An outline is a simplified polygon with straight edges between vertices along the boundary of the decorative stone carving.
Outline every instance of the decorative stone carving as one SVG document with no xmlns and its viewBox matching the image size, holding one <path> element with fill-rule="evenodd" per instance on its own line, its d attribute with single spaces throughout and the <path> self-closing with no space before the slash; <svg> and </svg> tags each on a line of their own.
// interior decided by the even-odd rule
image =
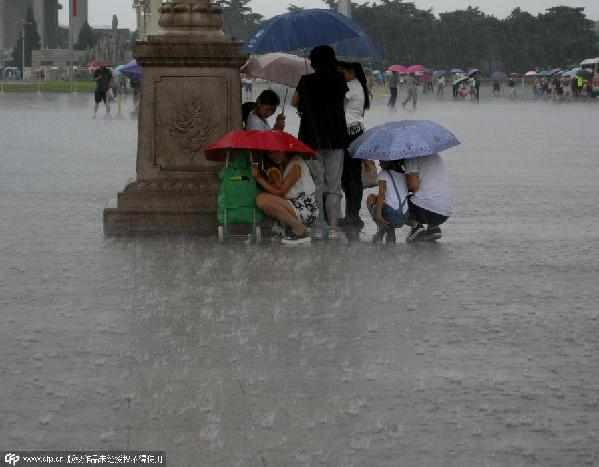
<svg viewBox="0 0 599 467">
<path fill-rule="evenodd" d="M 222 10 L 218 7 L 214 5 L 208 0 L 173 0 L 163 4 L 160 10 L 161 16 L 159 22 L 160 26 L 170 35 L 192 35 L 202 37 L 208 40 L 224 41 L 226 39 L 223 29 L 223 21 Z"/>
<path fill-rule="evenodd" d="M 118 196 L 116 206 L 104 210 L 104 229 L 107 234 L 161 233 L 170 232 L 215 235 L 218 182 L 217 174 L 223 164 L 209 161 L 204 157 L 204 147 L 229 131 L 241 127 L 241 86 L 239 69 L 246 59 L 240 52 L 241 44 L 226 37 L 222 30 L 223 24 L 221 10 L 208 0 L 173 0 L 162 4 L 160 24 L 162 28 L 161 34 L 147 36 L 145 41 L 137 42 L 134 54 L 143 71 L 140 107 L 137 164 L 137 176 Z"/>
</svg>

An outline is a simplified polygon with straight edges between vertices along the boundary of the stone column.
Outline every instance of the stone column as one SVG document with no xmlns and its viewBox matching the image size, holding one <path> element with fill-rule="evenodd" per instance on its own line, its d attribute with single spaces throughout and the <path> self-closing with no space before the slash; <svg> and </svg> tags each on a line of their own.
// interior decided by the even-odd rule
<svg viewBox="0 0 599 467">
<path fill-rule="evenodd" d="M 241 44 L 226 37 L 222 30 L 223 22 L 221 11 L 208 0 L 176 0 L 163 4 L 160 10 L 161 35 L 150 35 L 146 41 L 137 43 L 134 54 L 143 71 L 142 94 L 140 107 L 137 164 L 137 176 L 118 196 L 117 203 L 104 211 L 104 230 L 106 234 L 160 233 L 169 232 L 212 235 L 216 233 L 216 201 L 218 186 L 217 173 L 221 165 L 206 160 L 203 151 L 206 146 L 227 132 L 241 127 L 241 87 L 239 70 L 246 59 L 240 52 Z"/>
</svg>

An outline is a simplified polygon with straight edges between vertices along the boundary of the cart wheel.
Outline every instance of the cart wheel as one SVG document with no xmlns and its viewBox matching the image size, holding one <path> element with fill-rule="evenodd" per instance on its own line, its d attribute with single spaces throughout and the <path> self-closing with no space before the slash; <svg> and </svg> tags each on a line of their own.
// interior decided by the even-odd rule
<svg viewBox="0 0 599 467">
<path fill-rule="evenodd" d="M 260 226 L 256 226 L 255 231 L 255 242 L 258 244 L 262 243 L 262 233 L 261 228 Z"/>
<path fill-rule="evenodd" d="M 225 238 L 224 231 L 224 226 L 220 225 L 218 227 L 218 240 L 220 243 L 224 243 Z"/>
</svg>

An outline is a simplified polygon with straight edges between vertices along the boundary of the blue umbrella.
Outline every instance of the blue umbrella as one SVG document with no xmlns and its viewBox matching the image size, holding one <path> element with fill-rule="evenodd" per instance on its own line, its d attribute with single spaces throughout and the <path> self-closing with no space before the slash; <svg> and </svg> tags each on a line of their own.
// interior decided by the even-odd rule
<svg viewBox="0 0 599 467">
<path fill-rule="evenodd" d="M 453 68 L 455 69 L 451 69 L 450 72 L 452 74 L 463 74 L 465 73 L 464 70 L 463 70 L 459 68 Z"/>
<path fill-rule="evenodd" d="M 482 72 L 478 69 L 476 68 L 469 70 L 468 76 L 471 77 L 477 74 L 479 74 Z"/>
<path fill-rule="evenodd" d="M 279 15 L 272 18 L 249 40 L 245 47 L 245 52 L 252 54 L 262 54 L 276 52 L 287 52 L 310 48 L 320 45 L 332 45 L 350 39 L 358 39 L 366 35 L 355 23 L 348 18 L 332 10 L 320 9 L 310 9 Z"/>
<path fill-rule="evenodd" d="M 116 71 L 122 74 L 131 79 L 137 80 L 141 80 L 142 76 L 142 68 L 135 59 L 127 64 L 117 67 Z"/>
<path fill-rule="evenodd" d="M 353 158 L 371 160 L 392 160 L 409 159 L 436 154 L 461 144 L 455 135 L 435 122 L 422 120 L 405 120 L 401 121 L 391 122 L 370 129 L 351 144 L 349 151 Z"/>
<path fill-rule="evenodd" d="M 374 43 L 366 34 L 362 32 L 359 37 L 342 41 L 337 43 L 333 46 L 337 56 L 342 57 L 361 59 L 368 58 L 381 61 L 384 57 L 383 50 Z"/>
</svg>

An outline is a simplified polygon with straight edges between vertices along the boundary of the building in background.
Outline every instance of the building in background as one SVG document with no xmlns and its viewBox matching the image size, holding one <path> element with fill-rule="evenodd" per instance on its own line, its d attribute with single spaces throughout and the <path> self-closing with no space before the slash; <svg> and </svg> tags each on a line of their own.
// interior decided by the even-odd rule
<svg viewBox="0 0 599 467">
<path fill-rule="evenodd" d="M 94 28 L 97 40 L 96 45 L 92 51 L 89 58 L 95 60 L 103 62 L 107 62 L 114 65 L 123 64 L 131 60 L 131 45 L 132 34 L 130 30 L 126 28 L 119 28 L 118 17 L 114 14 L 111 27 L 102 27 Z"/>
<path fill-rule="evenodd" d="M 42 49 L 49 49 L 58 47 L 59 41 L 59 11 L 62 7 L 58 0 L 0 0 L 0 50 L 8 50 L 12 49 L 20 38 L 22 21 L 25 19 L 28 8 L 32 8 L 35 20 L 37 24 L 37 30 L 40 36 Z"/>
<path fill-rule="evenodd" d="M 138 40 L 145 40 L 146 37 L 150 35 L 156 35 L 160 34 L 159 18 L 160 16 L 159 9 L 163 0 L 133 0 L 133 6 L 136 10 Z"/>
<path fill-rule="evenodd" d="M 69 42 L 71 47 L 76 44 L 79 38 L 79 34 L 83 26 L 88 20 L 88 0 L 69 0 Z"/>
</svg>

